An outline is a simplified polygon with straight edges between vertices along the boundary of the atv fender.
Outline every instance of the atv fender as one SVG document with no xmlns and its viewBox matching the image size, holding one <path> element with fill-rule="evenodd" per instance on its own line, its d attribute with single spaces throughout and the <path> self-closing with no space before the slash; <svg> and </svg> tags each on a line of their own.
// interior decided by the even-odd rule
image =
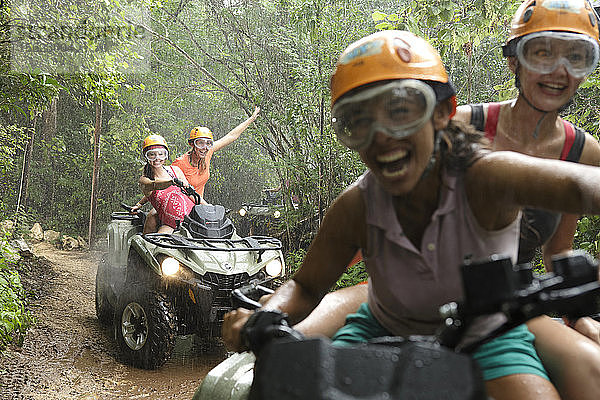
<svg viewBox="0 0 600 400">
<path fill-rule="evenodd" d="M 154 254 L 148 249 L 157 247 L 153 245 L 144 240 L 141 235 L 135 235 L 131 241 L 130 252 L 135 251 L 140 257 L 149 269 L 154 272 L 157 276 L 161 276 L 160 264 Z"/>
<path fill-rule="evenodd" d="M 215 367 L 208 373 L 195 393 L 192 400 L 244 400 L 248 398 L 254 375 L 253 371 L 255 360 L 255 355 L 251 352 L 244 352 L 242 353 L 235 353 Z"/>
</svg>

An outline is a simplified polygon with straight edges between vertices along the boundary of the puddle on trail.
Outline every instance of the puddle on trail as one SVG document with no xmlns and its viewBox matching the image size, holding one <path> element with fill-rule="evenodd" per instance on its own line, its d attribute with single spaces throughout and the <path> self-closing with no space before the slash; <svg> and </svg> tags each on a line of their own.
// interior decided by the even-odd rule
<svg viewBox="0 0 600 400">
<path fill-rule="evenodd" d="M 99 398 L 124 399 L 191 399 L 195 391 L 206 374 L 215 366 L 226 358 L 226 350 L 221 346 L 207 350 L 200 350 L 196 344 L 195 335 L 178 337 L 172 357 L 167 363 L 157 370 L 144 370 L 121 364 L 112 357 L 110 359 L 100 356 L 94 350 L 86 349 L 75 358 L 74 365 L 78 370 L 91 372 L 101 376 L 97 377 L 104 381 L 104 395 L 110 393 L 110 397 L 101 397 Z"/>
</svg>

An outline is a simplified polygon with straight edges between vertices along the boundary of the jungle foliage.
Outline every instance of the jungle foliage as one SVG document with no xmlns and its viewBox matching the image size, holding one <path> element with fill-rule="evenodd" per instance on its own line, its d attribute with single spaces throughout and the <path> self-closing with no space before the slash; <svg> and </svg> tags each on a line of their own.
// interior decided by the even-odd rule
<svg viewBox="0 0 600 400">
<path fill-rule="evenodd" d="M 45 228 L 85 237 L 89 218 L 93 155 L 93 138 L 96 104 L 102 104 L 97 236 L 101 237 L 111 214 L 121 201 L 134 204 L 141 196 L 137 184 L 142 165 L 140 143 L 150 132 L 162 135 L 169 141 L 171 158 L 188 150 L 186 138 L 192 126 L 209 126 L 218 139 L 249 116 L 256 105 L 262 107 L 258 118 L 239 140 L 214 156 L 205 196 L 210 201 L 236 211 L 243 202 L 259 202 L 262 188 L 280 186 L 288 209 L 271 233 L 281 238 L 290 254 L 302 254 L 318 227 L 326 209 L 339 192 L 365 171 L 357 156 L 337 143 L 330 126 L 328 82 L 337 56 L 352 41 L 380 29 L 408 29 L 429 39 L 442 55 L 457 90 L 459 104 L 505 100 L 515 95 L 513 80 L 500 51 L 507 35 L 510 19 L 521 0 L 250 0 L 145 0 L 141 2 L 106 0 L 93 9 L 42 0 L 33 5 L 27 2 L 2 3 L 0 10 L 0 157 L 0 215 L 3 219 L 25 214 L 39 221 Z M 14 27 L 31 26 L 41 17 L 59 26 L 67 21 L 86 21 L 85 35 L 69 36 L 69 44 L 86 57 L 54 59 L 55 64 L 71 66 L 67 71 L 15 68 Z M 564 116 L 597 136 L 599 76 L 597 72 L 586 81 Z M 576 244 L 598 254 L 599 219 L 585 217 L 579 227 Z M 49 34 L 39 35 L 21 29 L 27 39 L 38 45 L 50 41 Z M 92 28 L 107 26 L 126 27 L 100 38 Z M 349 284 L 362 277 L 361 272 L 353 272 L 341 280 Z M 292 195 L 298 198 L 298 208 L 291 207 Z M 290 257 L 293 268 L 302 259 Z"/>
<path fill-rule="evenodd" d="M 9 343 L 14 342 L 20 345 L 27 329 L 33 321 L 33 316 L 25 309 L 26 295 L 20 280 L 20 276 L 15 269 L 15 263 L 12 251 L 7 244 L 7 238 L 3 235 L 0 239 L 0 351 L 4 350 Z"/>
</svg>

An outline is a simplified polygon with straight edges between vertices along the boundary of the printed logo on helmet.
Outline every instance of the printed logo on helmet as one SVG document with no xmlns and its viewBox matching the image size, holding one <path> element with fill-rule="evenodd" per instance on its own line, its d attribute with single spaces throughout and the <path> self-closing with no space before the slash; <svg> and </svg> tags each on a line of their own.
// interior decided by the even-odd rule
<svg viewBox="0 0 600 400">
<path fill-rule="evenodd" d="M 340 57 L 339 64 L 348 64 L 358 58 L 375 55 L 382 52 L 382 48 L 385 42 L 382 38 L 377 40 L 371 41 L 366 42 L 344 54 Z"/>
<path fill-rule="evenodd" d="M 551 1 L 546 1 L 541 4 L 541 6 L 550 10 L 560 10 L 573 13 L 579 14 L 580 10 L 585 7 L 584 0 L 577 1 L 571 0 L 549 0 Z"/>
</svg>

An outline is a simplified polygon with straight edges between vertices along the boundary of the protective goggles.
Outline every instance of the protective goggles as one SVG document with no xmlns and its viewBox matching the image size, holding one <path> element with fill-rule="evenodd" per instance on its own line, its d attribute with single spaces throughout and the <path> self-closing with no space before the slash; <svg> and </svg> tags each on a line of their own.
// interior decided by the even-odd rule
<svg viewBox="0 0 600 400">
<path fill-rule="evenodd" d="M 380 132 L 397 139 L 401 139 L 411 135 L 419 130 L 431 119 L 436 103 L 435 92 L 430 86 L 419 80 L 406 79 L 404 80 L 395 80 L 389 83 L 362 90 L 357 94 L 340 99 L 332 108 L 332 121 L 334 130 L 340 142 L 349 148 L 355 150 L 360 150 L 369 146 L 376 132 Z M 369 110 L 377 110 L 377 116 L 373 115 Z"/>
<path fill-rule="evenodd" d="M 145 157 L 149 162 L 157 160 L 162 161 L 167 159 L 168 155 L 168 153 L 166 149 L 153 149 L 151 150 L 150 150 L 145 153 Z"/>
<path fill-rule="evenodd" d="M 599 47 L 597 42 L 590 37 L 581 34 L 566 32 L 545 31 L 524 36 L 517 44 L 516 51 L 519 62 L 530 70 L 544 75 L 552 72 L 561 65 L 564 65 L 569 74 L 575 78 L 582 78 L 592 72 L 598 63 L 599 55 Z"/>
<path fill-rule="evenodd" d="M 213 140 L 204 138 L 196 138 L 193 142 L 194 146 L 198 148 L 209 147 L 207 148 L 212 148 L 213 144 Z"/>
</svg>

